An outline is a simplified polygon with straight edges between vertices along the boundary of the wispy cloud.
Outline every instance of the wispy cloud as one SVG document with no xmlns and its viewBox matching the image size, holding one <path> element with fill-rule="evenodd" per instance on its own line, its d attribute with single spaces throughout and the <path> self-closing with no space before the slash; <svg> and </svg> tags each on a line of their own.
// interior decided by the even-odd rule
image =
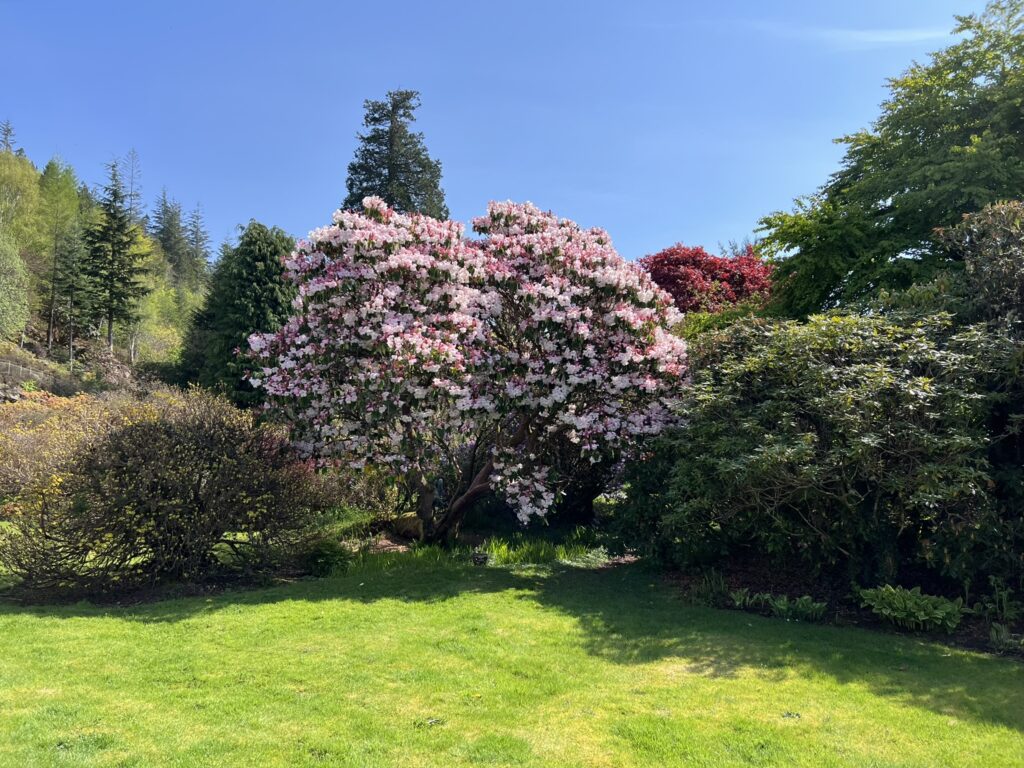
<svg viewBox="0 0 1024 768">
<path fill-rule="evenodd" d="M 776 37 L 820 43 L 838 49 L 856 50 L 890 46 L 908 45 L 945 39 L 951 35 L 947 28 L 929 27 L 882 29 L 854 29 L 790 25 L 767 21 L 754 22 L 752 26 L 759 31 Z"/>
</svg>

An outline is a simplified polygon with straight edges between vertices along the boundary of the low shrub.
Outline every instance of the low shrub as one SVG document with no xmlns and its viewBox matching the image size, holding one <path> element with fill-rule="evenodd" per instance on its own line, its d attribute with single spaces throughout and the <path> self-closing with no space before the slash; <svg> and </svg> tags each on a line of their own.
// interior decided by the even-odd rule
<svg viewBox="0 0 1024 768">
<path fill-rule="evenodd" d="M 992 649 L 998 653 L 1024 653 L 1024 635 L 1015 634 L 1005 625 L 998 623 L 993 623 L 990 628 L 989 639 L 989 644 Z"/>
<path fill-rule="evenodd" d="M 1005 624 L 1012 624 L 1024 614 L 1024 603 L 1014 598 L 1014 592 L 1000 579 L 996 577 L 990 577 L 991 594 L 984 596 L 972 605 L 972 613 L 980 616 L 990 624 L 997 622 Z"/>
<path fill-rule="evenodd" d="M 875 614 L 900 627 L 917 631 L 930 631 L 940 629 L 951 634 L 959 625 L 965 611 L 962 599 L 950 600 L 943 597 L 922 594 L 919 586 L 909 590 L 898 586 L 884 585 L 878 588 L 858 590 L 862 606 L 871 608 Z"/>
<path fill-rule="evenodd" d="M 345 570 L 354 562 L 354 554 L 352 550 L 340 541 L 334 538 L 318 537 L 300 548 L 296 558 L 301 569 L 310 575 L 318 577 L 326 577 Z"/>
<path fill-rule="evenodd" d="M 274 554 L 304 533 L 321 501 L 310 468 L 295 462 L 284 432 L 256 422 L 252 414 L 240 411 L 222 399 L 197 390 L 186 393 L 161 392 L 142 398 L 94 399 L 74 406 L 77 431 L 67 437 L 69 445 L 54 448 L 52 455 L 29 468 L 27 481 L 7 507 L 12 530 L 0 543 L 0 563 L 19 578 L 27 590 L 109 592 L 170 580 L 195 581 L 209 578 L 224 567 L 218 551 L 229 550 L 231 564 L 251 572 L 269 566 Z M 64 415 L 47 417 L 26 432 L 54 441 L 53 431 L 66 421 Z"/>
<path fill-rule="evenodd" d="M 686 597 L 692 604 L 710 607 L 726 607 L 730 599 L 730 593 L 725 579 L 721 573 L 713 569 L 702 574 L 686 591 Z"/>
</svg>

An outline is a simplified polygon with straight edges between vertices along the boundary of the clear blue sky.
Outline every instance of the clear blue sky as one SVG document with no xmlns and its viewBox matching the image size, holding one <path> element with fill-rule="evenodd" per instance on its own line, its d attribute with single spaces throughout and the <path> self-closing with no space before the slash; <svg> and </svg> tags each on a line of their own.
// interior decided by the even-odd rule
<svg viewBox="0 0 1024 768">
<path fill-rule="evenodd" d="M 710 246 L 751 234 L 759 217 L 816 188 L 836 166 L 842 151 L 831 140 L 870 124 L 885 94 L 884 81 L 948 42 L 954 14 L 981 10 L 982 0 L 718 0 L 546 2 L 354 2 L 298 0 L 286 2 L 139 2 L 0 0 L 0 118 L 13 121 L 21 145 L 38 165 L 58 153 L 90 184 L 102 181 L 104 163 L 134 147 L 141 157 L 144 193 L 150 204 L 164 186 L 187 207 L 202 203 L 215 242 L 233 233 L 235 225 L 254 217 L 300 235 L 326 222 L 344 195 L 346 170 L 361 123 L 363 101 L 399 87 L 420 90 L 423 101 L 418 122 L 432 154 L 444 163 L 443 185 L 453 217 L 466 221 L 483 212 L 489 199 L 527 200 L 583 223 L 607 228 L 623 256 L 634 258 L 679 241 Z"/>
</svg>

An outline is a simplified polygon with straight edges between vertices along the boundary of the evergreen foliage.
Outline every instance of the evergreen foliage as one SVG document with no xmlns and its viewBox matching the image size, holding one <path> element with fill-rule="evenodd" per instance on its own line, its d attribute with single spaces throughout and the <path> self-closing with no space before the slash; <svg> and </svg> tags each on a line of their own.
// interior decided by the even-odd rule
<svg viewBox="0 0 1024 768">
<path fill-rule="evenodd" d="M 133 321 L 136 316 L 138 300 L 147 292 L 140 280 L 144 270 L 140 263 L 146 256 L 145 248 L 139 246 L 139 231 L 132 218 L 117 163 L 108 164 L 109 178 L 99 205 L 101 216 L 86 232 L 88 251 L 83 272 L 88 279 L 95 319 L 105 324 L 107 348 L 113 352 L 115 323 Z"/>
<path fill-rule="evenodd" d="M 235 247 L 225 246 L 212 274 L 205 303 L 195 317 L 186 340 L 182 363 L 183 378 L 224 391 L 239 404 L 251 404 L 258 401 L 258 395 L 243 378 L 247 364 L 237 356 L 237 350 L 246 348 L 251 333 L 275 331 L 290 314 L 294 288 L 285 278 L 283 260 L 292 250 L 295 241 L 282 230 L 250 220 Z"/>
<path fill-rule="evenodd" d="M 364 122 L 367 132 L 358 136 L 360 144 L 348 168 L 347 195 L 341 207 L 350 210 L 361 209 L 363 199 L 372 196 L 381 198 L 396 211 L 408 213 L 417 212 L 439 219 L 447 219 L 449 214 L 441 187 L 441 163 L 429 156 L 422 133 L 414 133 L 410 128 L 420 101 L 418 92 L 407 90 L 389 91 L 384 101 L 366 100 Z"/>
</svg>

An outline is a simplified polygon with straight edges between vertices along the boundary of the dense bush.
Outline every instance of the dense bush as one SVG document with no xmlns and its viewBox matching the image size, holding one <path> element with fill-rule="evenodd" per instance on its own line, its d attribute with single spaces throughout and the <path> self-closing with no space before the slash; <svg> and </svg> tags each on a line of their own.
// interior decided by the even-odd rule
<svg viewBox="0 0 1024 768">
<path fill-rule="evenodd" d="M 84 399 L 70 410 L 78 431 L 64 437 L 68 443 L 27 471 L 24 483 L 6 509 L 12 529 L 0 543 L 0 562 L 30 589 L 101 591 L 148 585 L 164 580 L 202 580 L 219 569 L 218 551 L 224 549 L 247 567 L 265 565 L 276 546 L 285 544 L 303 530 L 317 501 L 308 468 L 295 462 L 288 443 L 281 431 L 257 424 L 252 416 L 209 394 L 196 391 L 183 394 L 160 393 L 144 398 Z M 67 415 L 59 413 L 24 429 L 46 443 L 55 441 Z"/>
<path fill-rule="evenodd" d="M 764 302 L 771 288 L 772 265 L 762 260 L 752 246 L 748 246 L 740 253 L 731 257 L 711 255 L 701 247 L 689 247 L 678 244 L 660 252 L 640 258 L 639 263 L 657 284 L 671 295 L 678 309 L 684 312 L 703 312 L 714 313 L 738 304 Z"/>
<path fill-rule="evenodd" d="M 711 563 L 745 552 L 783 562 L 799 559 L 812 569 L 872 583 L 890 579 L 902 569 L 917 567 L 966 582 L 982 573 L 1012 573 L 1021 548 L 1019 529 L 992 499 L 987 420 L 992 383 L 1013 351 L 1005 337 L 977 327 L 956 331 L 946 315 L 902 324 L 889 317 L 815 316 L 806 323 L 745 320 L 723 331 L 703 335 L 691 348 L 694 378 L 683 408 L 685 425 L 659 441 L 656 451 L 628 470 L 629 493 L 617 519 L 630 544 L 675 564 Z"/>
</svg>

